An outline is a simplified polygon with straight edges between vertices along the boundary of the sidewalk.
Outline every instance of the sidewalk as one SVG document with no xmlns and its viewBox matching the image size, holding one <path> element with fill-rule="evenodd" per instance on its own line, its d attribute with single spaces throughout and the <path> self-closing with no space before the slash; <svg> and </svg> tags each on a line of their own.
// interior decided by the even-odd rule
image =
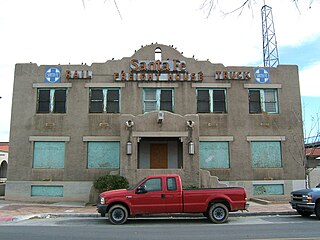
<svg viewBox="0 0 320 240">
<path fill-rule="evenodd" d="M 65 202 L 45 204 L 22 202 L 5 201 L 0 199 L 0 223 L 6 221 L 18 221 L 35 218 L 44 218 L 52 216 L 57 217 L 97 217 L 101 216 L 97 213 L 95 206 L 90 205 L 86 205 L 80 202 Z M 296 211 L 291 208 L 290 204 L 285 202 L 279 203 L 273 203 L 265 205 L 253 202 L 249 202 L 250 205 L 247 212 L 243 212 L 239 211 L 238 212 L 230 213 L 230 216 L 248 216 L 271 215 L 291 215 L 296 214 Z"/>
</svg>

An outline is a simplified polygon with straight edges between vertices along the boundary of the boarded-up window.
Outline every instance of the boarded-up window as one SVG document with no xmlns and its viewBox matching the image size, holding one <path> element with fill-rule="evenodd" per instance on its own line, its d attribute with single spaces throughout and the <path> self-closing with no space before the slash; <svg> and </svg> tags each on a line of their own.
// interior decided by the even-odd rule
<svg viewBox="0 0 320 240">
<path fill-rule="evenodd" d="M 64 168 L 65 150 L 65 142 L 34 142 L 34 151 L 33 168 Z"/>
<path fill-rule="evenodd" d="M 261 113 L 260 95 L 260 91 L 258 90 L 250 90 L 249 93 L 249 109 L 250 113 Z"/>
<path fill-rule="evenodd" d="M 91 89 L 90 102 L 90 112 L 93 113 L 102 113 L 103 111 L 103 90 L 99 89 Z"/>
<path fill-rule="evenodd" d="M 42 196 L 49 197 L 63 197 L 64 193 L 64 189 L 63 186 L 44 186 L 38 185 L 40 186 L 33 185 L 35 186 L 31 186 L 31 196 L 35 197 L 37 196 L 39 196 L 44 197 Z"/>
<path fill-rule="evenodd" d="M 89 112 L 92 113 L 101 113 L 105 112 L 110 113 L 119 113 L 120 111 L 120 93 L 119 89 L 90 89 L 90 103 Z"/>
<path fill-rule="evenodd" d="M 119 168 L 120 164 L 120 143 L 115 141 L 111 141 L 109 142 L 88 142 L 88 168 L 102 168 L 115 169 Z"/>
<path fill-rule="evenodd" d="M 225 91 L 223 90 L 212 90 L 213 108 L 212 112 L 218 112 L 222 113 L 226 112 L 225 101 Z"/>
<path fill-rule="evenodd" d="M 66 89 L 54 88 L 56 89 L 38 89 L 38 98 L 37 109 L 37 113 L 66 113 L 66 98 L 67 94 Z"/>
<path fill-rule="evenodd" d="M 109 113 L 119 113 L 119 90 L 113 90 L 109 89 L 107 92 L 107 106 L 106 111 Z"/>
<path fill-rule="evenodd" d="M 211 142 L 203 141 L 201 142 L 200 143 L 200 168 L 230 168 L 229 157 L 229 142 Z"/>
<path fill-rule="evenodd" d="M 209 90 L 198 90 L 197 93 L 197 112 L 200 113 L 209 113 L 210 111 L 210 101 Z"/>
<path fill-rule="evenodd" d="M 198 89 L 197 92 L 197 112 L 200 113 L 211 113 L 209 112 L 218 113 L 225 113 L 226 111 L 226 90 L 224 89 Z"/>
<path fill-rule="evenodd" d="M 172 112 L 172 90 L 161 90 L 160 101 L 160 110 L 164 110 Z"/>
<path fill-rule="evenodd" d="M 252 194 L 257 195 L 284 195 L 284 188 L 283 184 L 255 184 L 253 185 L 254 193 Z"/>
<path fill-rule="evenodd" d="M 50 111 L 50 90 L 46 90 L 48 89 L 44 90 L 38 90 L 38 108 L 37 112 L 40 113 L 49 113 Z"/>
<path fill-rule="evenodd" d="M 54 95 L 54 112 L 57 113 L 65 113 L 66 111 L 66 91 L 64 90 L 55 90 Z"/>
<path fill-rule="evenodd" d="M 255 168 L 281 168 L 282 166 L 281 142 L 277 141 L 256 142 L 252 141 L 254 142 L 251 142 L 251 150 L 252 166 Z"/>
</svg>

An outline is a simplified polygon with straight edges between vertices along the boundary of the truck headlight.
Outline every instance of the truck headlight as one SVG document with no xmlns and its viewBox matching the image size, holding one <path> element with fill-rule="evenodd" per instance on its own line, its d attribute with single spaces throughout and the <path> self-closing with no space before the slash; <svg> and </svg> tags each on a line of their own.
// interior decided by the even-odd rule
<svg viewBox="0 0 320 240">
<path fill-rule="evenodd" d="M 105 204 L 105 200 L 104 197 L 100 197 L 100 204 Z"/>
<path fill-rule="evenodd" d="M 304 201 L 309 202 L 307 203 L 312 203 L 312 194 L 305 194 L 307 195 L 302 195 Z"/>
</svg>

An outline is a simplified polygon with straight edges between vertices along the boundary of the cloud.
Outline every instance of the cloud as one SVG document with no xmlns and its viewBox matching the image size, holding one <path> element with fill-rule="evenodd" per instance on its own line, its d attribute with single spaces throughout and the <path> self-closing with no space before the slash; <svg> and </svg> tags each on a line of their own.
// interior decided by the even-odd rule
<svg viewBox="0 0 320 240">
<path fill-rule="evenodd" d="M 204 60 L 208 59 L 213 63 L 221 63 L 228 66 L 262 65 L 262 41 L 261 14 L 262 0 L 252 1 L 251 9 L 245 8 L 241 16 L 236 13 L 224 17 L 220 9 L 227 11 L 241 5 L 242 0 L 219 1 L 220 6 L 207 18 L 207 14 L 200 8 L 204 0 L 191 1 L 179 0 L 125 0 L 117 1 L 123 20 L 121 20 L 113 1 L 99 0 L 85 0 L 85 9 L 82 0 L 52 0 L 48 8 L 48 1 L 38 0 L 31 0 L 25 1 L 11 0 L 9 1 L 0 1 L 0 30 L 2 35 L 0 49 L 1 54 L 0 65 L 0 109 L 3 116 L 0 120 L 0 131 L 9 129 L 11 108 L 11 98 L 15 63 L 23 63 L 34 62 L 39 65 L 50 64 L 76 64 L 98 62 L 104 62 L 111 58 L 120 59 L 124 57 L 130 57 L 140 46 L 156 42 L 168 45 L 173 45 L 187 57 L 195 55 L 195 59 Z M 312 8 L 308 9 L 309 0 L 299 2 L 299 12 L 292 0 L 269 0 L 268 4 L 272 7 L 278 46 L 291 46 L 298 47 L 309 41 L 320 33 L 320 29 L 316 23 L 320 21 L 320 1 L 314 1 Z M 319 64 L 314 64 L 300 71 L 301 92 L 303 96 L 310 95 L 316 95 L 316 84 L 315 73 L 319 71 Z M 299 58 L 301 53 L 297 53 L 291 59 Z"/>
<path fill-rule="evenodd" d="M 320 91 L 319 93 L 320 85 L 319 77 L 320 69 L 320 61 L 319 61 L 308 67 L 307 67 L 299 72 L 300 82 L 300 87 L 301 95 L 304 96 L 316 96 L 320 97 Z"/>
</svg>

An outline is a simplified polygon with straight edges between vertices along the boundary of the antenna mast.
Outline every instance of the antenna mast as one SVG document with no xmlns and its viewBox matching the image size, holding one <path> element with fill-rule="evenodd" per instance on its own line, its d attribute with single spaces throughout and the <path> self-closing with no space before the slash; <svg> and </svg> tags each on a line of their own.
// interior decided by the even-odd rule
<svg viewBox="0 0 320 240">
<path fill-rule="evenodd" d="M 279 59 L 277 45 L 276 36 L 274 26 L 272 11 L 272 8 L 266 5 L 264 5 L 261 10 L 262 19 L 262 23 L 263 45 L 263 56 L 264 66 L 267 67 L 276 67 L 279 63 Z"/>
</svg>

